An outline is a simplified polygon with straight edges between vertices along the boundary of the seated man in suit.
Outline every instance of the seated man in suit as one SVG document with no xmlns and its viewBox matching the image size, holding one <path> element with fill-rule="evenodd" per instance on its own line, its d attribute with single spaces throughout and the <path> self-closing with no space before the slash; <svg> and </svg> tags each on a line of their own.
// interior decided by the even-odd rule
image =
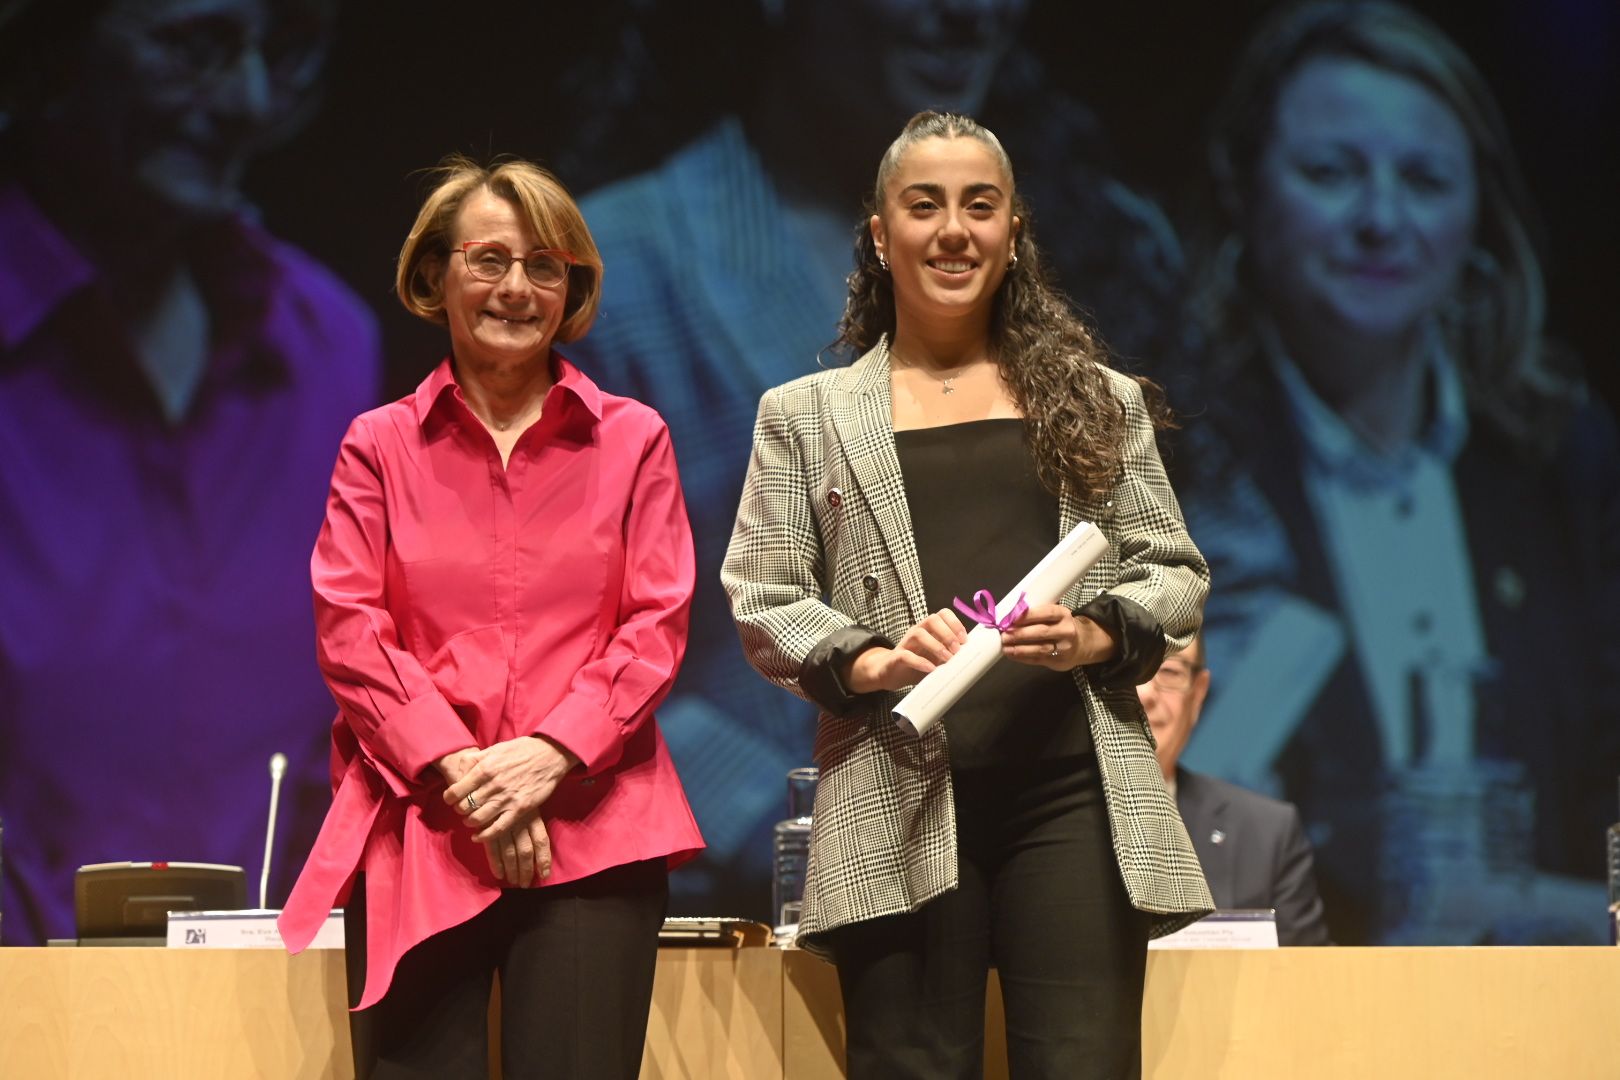
<svg viewBox="0 0 1620 1080">
<path fill-rule="evenodd" d="M 1153 680 L 1137 688 L 1157 743 L 1157 755 L 1167 783 L 1176 800 L 1218 908 L 1274 908 L 1280 945 L 1329 944 L 1313 870 L 1312 850 L 1303 833 L 1300 815 L 1295 807 L 1215 778 L 1177 768 L 1177 762 L 1195 727 L 1210 684 L 1201 638 L 1196 638 L 1186 651 L 1165 658 Z"/>
</svg>

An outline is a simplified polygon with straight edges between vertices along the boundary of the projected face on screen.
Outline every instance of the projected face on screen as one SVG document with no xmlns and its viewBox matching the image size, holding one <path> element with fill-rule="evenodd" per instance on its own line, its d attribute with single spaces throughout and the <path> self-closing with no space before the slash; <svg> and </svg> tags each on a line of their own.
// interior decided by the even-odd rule
<svg viewBox="0 0 1620 1080">
<path fill-rule="evenodd" d="M 1324 322 L 1359 338 L 1380 342 L 1404 341 L 1416 323 L 1452 293 L 1474 240 L 1479 198 L 1470 142 L 1459 117 L 1437 96 L 1417 81 L 1358 60 L 1325 56 L 1308 62 L 1283 85 L 1276 105 L 1272 133 L 1257 165 L 1255 202 L 1248 227 L 1261 288 L 1276 318 L 1286 326 Z"/>
<path fill-rule="evenodd" d="M 68 60 L 72 74 L 45 110 L 47 154 L 54 165 L 90 170 L 113 186 L 109 196 L 140 211 L 206 217 L 228 212 L 240 202 L 239 186 L 245 164 L 297 111 L 309 94 L 324 56 L 331 4 L 313 0 L 122 0 L 106 5 L 87 28 L 81 48 Z"/>
<path fill-rule="evenodd" d="M 876 95 L 883 115 L 905 116 L 926 108 L 964 112 L 977 112 L 985 97 L 995 70 L 1013 40 L 1027 10 L 1029 0 L 975 0 L 951 4 L 935 0 L 860 0 L 842 5 L 787 0 L 789 57 L 810 84 L 824 84 L 835 100 L 864 101 L 869 109 Z"/>
</svg>

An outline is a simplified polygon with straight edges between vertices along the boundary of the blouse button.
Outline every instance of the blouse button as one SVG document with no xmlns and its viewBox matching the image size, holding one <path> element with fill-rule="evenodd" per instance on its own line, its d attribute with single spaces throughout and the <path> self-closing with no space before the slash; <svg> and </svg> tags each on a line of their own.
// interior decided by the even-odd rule
<svg viewBox="0 0 1620 1080">
<path fill-rule="evenodd" d="M 879 582 L 877 576 L 869 573 L 863 576 L 862 583 L 865 589 L 871 593 L 876 593 L 879 589 Z"/>
<path fill-rule="evenodd" d="M 843 495 L 840 488 L 834 487 L 828 493 L 827 500 L 830 505 L 835 508 L 839 507 L 843 500 Z"/>
</svg>

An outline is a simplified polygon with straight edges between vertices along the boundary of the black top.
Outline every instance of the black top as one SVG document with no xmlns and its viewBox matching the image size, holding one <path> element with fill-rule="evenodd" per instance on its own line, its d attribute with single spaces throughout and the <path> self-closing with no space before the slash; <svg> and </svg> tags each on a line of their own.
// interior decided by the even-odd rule
<svg viewBox="0 0 1620 1080">
<path fill-rule="evenodd" d="M 1012 417 L 894 432 L 927 602 L 930 612 L 953 607 L 953 597 L 970 604 L 976 591 L 989 588 L 998 602 L 1061 538 L 1058 499 L 1040 485 L 1024 435 L 1024 421 Z M 954 770 L 1091 753 L 1091 737 L 1080 693 L 1072 674 L 1005 660 L 999 662 L 943 717 Z"/>
</svg>

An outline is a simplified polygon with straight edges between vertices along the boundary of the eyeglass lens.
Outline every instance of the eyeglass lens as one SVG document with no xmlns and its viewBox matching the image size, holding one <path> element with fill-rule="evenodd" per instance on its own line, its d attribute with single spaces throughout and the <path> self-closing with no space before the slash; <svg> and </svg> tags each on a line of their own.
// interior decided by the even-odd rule
<svg viewBox="0 0 1620 1080">
<path fill-rule="evenodd" d="M 504 278 L 513 261 L 522 262 L 526 276 L 535 286 L 552 286 L 563 280 L 567 272 L 567 262 L 559 255 L 543 252 L 536 252 L 517 260 L 498 246 L 486 244 L 469 244 L 464 249 L 468 267 L 473 276 L 482 280 L 495 281 Z"/>
<path fill-rule="evenodd" d="M 1166 689 L 1175 690 L 1183 690 L 1190 686 L 1192 672 L 1188 669 L 1177 665 L 1166 665 L 1161 667 L 1154 676 L 1153 682 Z"/>
</svg>

